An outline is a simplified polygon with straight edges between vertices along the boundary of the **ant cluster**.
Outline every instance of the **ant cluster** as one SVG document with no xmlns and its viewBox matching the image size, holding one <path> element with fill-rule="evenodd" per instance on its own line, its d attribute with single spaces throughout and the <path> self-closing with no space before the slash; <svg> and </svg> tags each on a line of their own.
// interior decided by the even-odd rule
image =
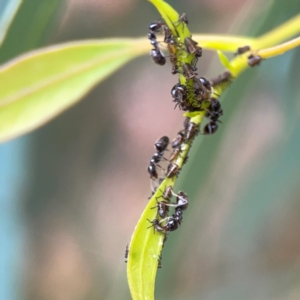
<svg viewBox="0 0 300 300">
<path fill-rule="evenodd" d="M 197 77 L 197 64 L 198 60 L 202 55 L 202 48 L 191 37 L 185 37 L 183 43 L 180 39 L 177 30 L 180 26 L 186 26 L 188 22 L 185 12 L 174 25 L 174 34 L 163 20 L 152 22 L 149 26 L 148 38 L 153 48 L 149 53 L 155 63 L 162 66 L 166 64 L 166 57 L 169 57 L 172 68 L 171 74 L 181 74 L 181 80 L 172 87 L 171 94 L 175 103 L 175 108 L 177 107 L 181 110 L 191 112 L 205 110 L 210 123 L 204 127 L 203 134 L 212 134 L 217 131 L 219 118 L 223 113 L 220 103 L 215 96 L 213 85 L 218 83 L 212 82 L 203 77 Z M 169 54 L 165 56 L 161 49 L 164 43 Z M 157 35 L 163 35 L 162 41 L 157 41 Z M 226 78 L 229 83 L 231 78 Z"/>
<path fill-rule="evenodd" d="M 174 24 L 172 31 L 163 20 L 152 22 L 149 26 L 148 38 L 153 48 L 150 52 L 150 56 L 155 63 L 161 66 L 166 65 L 166 57 L 168 57 L 172 66 L 171 74 L 180 74 L 180 81 L 173 86 L 171 93 L 176 106 L 181 110 L 191 112 L 200 111 L 204 111 L 208 122 L 203 128 L 201 134 L 208 135 L 214 134 L 217 131 L 219 123 L 223 123 L 219 119 L 223 114 L 222 108 L 217 96 L 219 90 L 223 91 L 231 82 L 232 78 L 232 74 L 228 71 L 209 81 L 203 77 L 197 77 L 197 64 L 198 60 L 202 55 L 202 49 L 197 42 L 192 39 L 192 36 L 184 38 L 183 43 L 180 39 L 177 30 L 180 26 L 187 26 L 188 20 L 184 12 Z M 151 158 L 147 169 L 151 182 L 152 197 L 156 192 L 158 187 L 166 178 L 172 179 L 178 176 L 180 169 L 177 159 L 182 157 L 183 160 L 180 165 L 184 164 L 187 159 L 186 153 L 182 155 L 183 151 L 188 150 L 192 143 L 196 135 L 200 132 L 199 125 L 193 122 L 187 117 L 184 122 L 183 129 L 178 132 L 176 138 L 171 142 L 172 151 L 168 159 L 164 155 L 169 150 L 170 138 L 166 136 L 161 137 L 154 145 L 155 149 L 155 153 Z M 157 205 L 153 208 L 157 209 L 155 220 L 148 220 L 151 224 L 148 228 L 153 227 L 154 230 L 164 234 L 163 247 L 169 233 L 178 229 L 183 220 L 183 211 L 187 209 L 189 202 L 187 194 L 182 191 L 175 193 L 171 184 L 160 191 L 159 196 L 155 198 Z M 248 64 L 252 67 L 259 64 L 262 59 L 257 55 L 250 54 L 248 57 Z M 237 55 L 241 55 L 251 50 L 249 46 L 245 46 L 237 49 Z M 126 263 L 129 253 L 129 247 L 127 244 L 124 258 Z M 161 268 L 161 262 L 162 256 L 160 255 L 158 259 L 158 268 Z M 162 41 L 158 41 L 157 35 L 163 35 Z M 167 49 L 168 55 L 165 55 L 162 49 Z M 174 208 L 174 213 L 169 213 L 170 208 Z M 172 197 L 176 197 L 176 201 L 172 201 Z M 160 47 L 165 43 L 165 47 Z M 164 166 L 167 162 L 168 166 Z"/>
</svg>

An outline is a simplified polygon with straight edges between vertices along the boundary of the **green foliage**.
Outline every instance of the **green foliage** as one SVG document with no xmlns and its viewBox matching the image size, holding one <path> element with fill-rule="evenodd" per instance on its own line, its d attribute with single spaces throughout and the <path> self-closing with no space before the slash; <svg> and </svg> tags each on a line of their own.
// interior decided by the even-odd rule
<svg viewBox="0 0 300 300">
<path fill-rule="evenodd" d="M 127 62 L 141 53 L 141 48 L 137 47 L 136 42 L 132 40 L 113 39 L 109 40 L 72 43 L 44 49 L 27 54 L 3 66 L 0 70 L 0 81 L 2 87 L 0 91 L 0 117 L 1 121 L 0 134 L 0 141 L 6 141 L 36 128 L 40 126 L 66 109 L 75 103 L 97 83 L 103 80 Z"/>
</svg>

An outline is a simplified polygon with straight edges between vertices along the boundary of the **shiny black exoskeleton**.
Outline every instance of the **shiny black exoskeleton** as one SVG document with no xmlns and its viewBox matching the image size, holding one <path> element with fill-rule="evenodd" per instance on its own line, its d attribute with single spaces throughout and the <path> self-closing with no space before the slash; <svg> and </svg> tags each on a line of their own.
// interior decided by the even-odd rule
<svg viewBox="0 0 300 300">
<path fill-rule="evenodd" d="M 161 217 L 159 218 L 164 218 L 168 216 L 169 208 L 169 204 L 168 206 L 169 201 L 157 201 L 157 205 L 154 207 L 152 208 L 157 208 L 157 216 Z"/>
<path fill-rule="evenodd" d="M 164 29 L 165 23 L 161 21 L 157 21 L 150 23 L 149 28 L 150 33 L 155 33 L 153 34 L 162 33 L 164 32 Z"/>
<path fill-rule="evenodd" d="M 205 135 L 209 135 L 213 134 L 217 131 L 218 127 L 218 126 L 217 122 L 212 121 L 207 124 L 206 125 L 203 130 L 203 134 Z"/>
<path fill-rule="evenodd" d="M 172 101 L 176 103 L 175 108 L 178 106 L 179 108 L 180 109 L 185 111 L 188 110 L 187 94 L 187 90 L 185 86 L 184 86 L 179 83 L 178 83 L 176 84 L 175 84 L 171 91 L 171 94 L 174 99 L 174 100 Z"/>
<path fill-rule="evenodd" d="M 150 178 L 156 180 L 154 179 L 158 179 L 158 174 L 156 169 L 156 165 L 154 163 L 150 163 L 147 170 L 150 176 Z"/>
<path fill-rule="evenodd" d="M 155 219 L 152 221 L 148 220 L 148 221 L 153 224 L 149 227 L 152 227 L 152 225 L 155 229 L 156 230 L 163 233 L 167 233 L 176 230 L 181 224 L 183 219 L 183 215 L 182 210 L 177 210 L 173 215 L 162 220 Z M 164 225 L 162 224 L 164 221 L 168 222 Z"/>
<path fill-rule="evenodd" d="M 212 91 L 212 88 L 210 83 L 206 78 L 202 77 L 198 78 L 193 78 L 194 80 L 195 95 L 196 95 L 198 101 L 201 102 L 205 101 L 210 99 Z"/>
<path fill-rule="evenodd" d="M 162 137 L 155 143 L 155 147 L 158 153 L 159 152 L 164 152 L 167 148 L 169 144 L 169 140 L 170 141 L 168 136 L 164 136 Z"/>
<path fill-rule="evenodd" d="M 151 157 L 150 162 L 150 164 L 156 164 L 160 162 L 163 156 L 163 153 L 161 152 L 157 152 Z"/>
<path fill-rule="evenodd" d="M 161 66 L 165 65 L 166 61 L 166 59 L 163 54 L 162 52 L 157 45 L 156 45 L 154 49 L 151 49 L 150 54 L 150 55 L 155 63 Z"/>
<path fill-rule="evenodd" d="M 210 120 L 214 122 L 218 122 L 220 120 L 218 120 L 223 114 L 223 110 L 222 110 L 220 102 L 215 98 L 211 98 L 210 103 L 210 105 L 207 110 L 206 115 Z"/>
</svg>

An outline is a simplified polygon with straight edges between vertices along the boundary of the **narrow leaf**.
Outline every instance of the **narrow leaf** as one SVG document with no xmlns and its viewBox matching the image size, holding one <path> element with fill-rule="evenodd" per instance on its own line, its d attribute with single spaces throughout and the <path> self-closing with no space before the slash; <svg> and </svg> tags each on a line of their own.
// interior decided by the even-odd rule
<svg viewBox="0 0 300 300">
<path fill-rule="evenodd" d="M 6 141 L 35 129 L 50 120 L 81 99 L 91 88 L 104 79 L 130 60 L 146 51 L 143 43 L 137 39 L 113 39 L 109 40 L 80 42 L 66 44 L 47 48 L 24 55 L 0 67 L 0 80 L 1 84 L 0 95 L 0 142 Z M 100 102 L 106 99 L 99 99 Z"/>
<path fill-rule="evenodd" d="M 160 187 L 152 197 L 145 209 L 134 231 L 129 248 L 127 271 L 127 276 L 132 298 L 134 300 L 154 300 L 154 295 L 155 279 L 157 270 L 158 262 L 163 243 L 164 235 L 161 233 L 156 231 L 152 228 L 148 228 L 152 224 L 147 220 L 155 220 L 157 212 L 156 206 L 157 204 L 156 199 L 162 196 L 162 192 L 167 185 L 169 178 L 162 183 Z"/>
</svg>

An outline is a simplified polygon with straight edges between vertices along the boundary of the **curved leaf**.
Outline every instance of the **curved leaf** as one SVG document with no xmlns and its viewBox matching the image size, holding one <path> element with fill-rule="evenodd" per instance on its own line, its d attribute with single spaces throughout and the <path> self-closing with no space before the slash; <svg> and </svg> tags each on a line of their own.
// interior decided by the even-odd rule
<svg viewBox="0 0 300 300">
<path fill-rule="evenodd" d="M 156 199 L 160 196 L 167 185 L 167 180 L 165 180 L 150 200 L 135 228 L 129 247 L 129 251 L 127 269 L 127 273 L 128 281 L 131 293 L 132 299 L 137 300 L 150 300 L 154 299 L 154 288 L 159 256 L 161 252 L 163 244 L 164 235 L 161 233 L 153 230 L 153 228 L 148 228 L 152 224 L 147 220 L 154 220 L 156 217 L 157 209 L 153 209 L 157 204 Z"/>
<path fill-rule="evenodd" d="M 6 141 L 39 127 L 75 103 L 81 98 L 95 85 L 104 79 L 133 58 L 146 52 L 145 46 L 150 47 L 137 39 L 110 39 L 99 41 L 76 42 L 47 48 L 26 54 L 0 67 L 0 80 L 1 84 L 0 95 L 0 142 Z"/>
</svg>

